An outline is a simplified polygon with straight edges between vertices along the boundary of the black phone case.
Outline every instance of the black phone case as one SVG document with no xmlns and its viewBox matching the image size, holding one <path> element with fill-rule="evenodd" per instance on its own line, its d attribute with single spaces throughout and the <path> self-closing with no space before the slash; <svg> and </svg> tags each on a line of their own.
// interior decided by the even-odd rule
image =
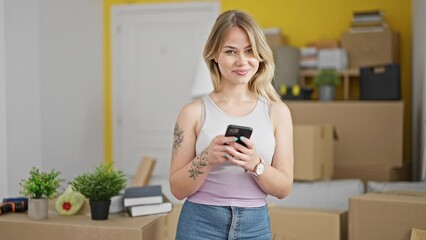
<svg viewBox="0 0 426 240">
<path fill-rule="evenodd" d="M 253 129 L 250 127 L 235 125 L 228 125 L 227 129 L 225 133 L 225 136 L 234 136 L 238 138 L 238 139 L 236 142 L 242 145 L 247 147 L 245 143 L 243 143 L 240 139 L 241 136 L 243 136 L 249 139 L 251 136 Z"/>
</svg>

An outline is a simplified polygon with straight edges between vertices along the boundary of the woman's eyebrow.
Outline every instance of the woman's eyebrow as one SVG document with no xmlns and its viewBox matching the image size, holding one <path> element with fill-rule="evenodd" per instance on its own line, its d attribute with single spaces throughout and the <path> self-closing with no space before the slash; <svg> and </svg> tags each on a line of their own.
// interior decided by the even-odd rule
<svg viewBox="0 0 426 240">
<path fill-rule="evenodd" d="M 231 46 L 224 46 L 223 48 L 237 49 L 237 47 Z M 250 45 L 247 45 L 247 46 L 243 48 L 245 49 L 253 47 Z"/>
</svg>

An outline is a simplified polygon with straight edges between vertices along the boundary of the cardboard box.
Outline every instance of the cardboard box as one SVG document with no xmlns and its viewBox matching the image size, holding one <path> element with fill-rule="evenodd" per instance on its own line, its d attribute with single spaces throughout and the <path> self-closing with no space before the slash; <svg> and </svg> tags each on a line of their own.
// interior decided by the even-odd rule
<svg viewBox="0 0 426 240">
<path fill-rule="evenodd" d="M 354 69 L 363 66 L 371 66 L 392 63 L 399 63 L 400 58 L 399 35 L 398 33 L 390 31 L 384 31 L 380 32 L 349 33 L 342 34 L 342 47 L 347 50 L 349 58 L 349 68 Z"/>
<path fill-rule="evenodd" d="M 293 124 L 332 124 L 338 135 L 338 139 L 334 145 L 334 165 L 347 165 L 366 164 L 379 165 L 391 167 L 399 167 L 403 166 L 403 120 L 404 106 L 402 101 L 382 101 L 378 102 L 362 101 L 339 101 L 327 102 L 287 101 L 286 103 L 292 113 Z"/>
<path fill-rule="evenodd" d="M 282 33 L 281 29 L 279 28 L 266 28 L 268 29 L 263 29 L 264 34 L 267 42 L 272 51 L 284 45 L 286 45 L 287 42 L 285 38 Z"/>
<path fill-rule="evenodd" d="M 28 219 L 27 213 L 15 213 L 2 215 L 0 218 L 0 239 L 27 240 L 29 239 L 34 240 L 77 240 L 137 240 L 156 239 L 158 226 L 160 223 L 160 215 L 154 215 L 143 217 L 137 217 L 135 218 L 127 217 L 122 214 L 110 214 L 109 219 L 105 221 L 94 221 L 88 216 L 83 215 L 63 216 L 49 211 L 49 216 L 47 220 L 36 221 Z"/>
<path fill-rule="evenodd" d="M 416 229 L 418 228 L 413 228 L 411 232 L 411 235 L 410 240 L 426 240 L 426 230 Z"/>
<path fill-rule="evenodd" d="M 176 236 L 177 225 L 180 214 L 182 208 L 182 204 L 174 204 L 172 212 L 166 215 L 163 215 L 160 220 L 160 224 L 158 225 L 157 232 L 157 240 L 175 240 Z"/>
<path fill-rule="evenodd" d="M 297 180 L 321 180 L 319 179 L 327 180 L 331 179 L 333 172 L 333 157 L 334 133 L 332 125 L 294 125 L 293 132 L 294 144 L 294 179 Z"/>
<path fill-rule="evenodd" d="M 349 199 L 349 240 L 368 240 L 375 239 L 398 240 L 409 240 L 411 229 L 414 228 L 426 229 L 426 198 L 425 194 L 418 193 L 407 194 L 409 193 L 368 193 L 361 196 L 353 197 Z"/>
<path fill-rule="evenodd" d="M 322 240 L 343 240 L 347 239 L 347 211 L 341 211 L 305 209 L 278 207 L 269 207 L 270 218 L 271 222 L 272 239 L 277 240 L 285 240 L 289 239 L 294 240 L 305 240 L 309 239 Z"/>
<path fill-rule="evenodd" d="M 400 167 L 391 167 L 386 165 L 368 164 L 347 164 L 345 165 L 334 165 L 333 179 L 355 179 L 353 178 L 361 179 L 366 185 L 368 181 L 404 181 L 409 180 L 409 170 L 410 170 L 408 166 Z"/>
</svg>

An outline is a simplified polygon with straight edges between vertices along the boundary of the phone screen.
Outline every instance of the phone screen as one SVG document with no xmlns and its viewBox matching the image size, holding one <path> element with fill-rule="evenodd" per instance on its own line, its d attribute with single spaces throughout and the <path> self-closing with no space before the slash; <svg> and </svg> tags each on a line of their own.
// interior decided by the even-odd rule
<svg viewBox="0 0 426 240">
<path fill-rule="evenodd" d="M 234 136 L 238 138 L 238 139 L 236 142 L 246 147 L 247 147 L 245 143 L 243 143 L 240 139 L 241 136 L 243 136 L 249 139 L 251 136 L 253 130 L 251 127 L 235 125 L 228 125 L 227 130 L 226 128 L 225 136 Z"/>
</svg>

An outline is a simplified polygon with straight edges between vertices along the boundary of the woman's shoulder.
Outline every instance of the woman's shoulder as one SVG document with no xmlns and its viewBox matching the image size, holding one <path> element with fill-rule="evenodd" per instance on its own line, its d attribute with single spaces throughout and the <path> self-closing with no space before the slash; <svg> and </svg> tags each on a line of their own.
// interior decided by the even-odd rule
<svg viewBox="0 0 426 240">
<path fill-rule="evenodd" d="M 290 110 L 286 104 L 282 101 L 269 101 L 271 113 L 271 117 L 272 117 L 275 119 L 279 119 L 291 117 L 291 113 Z"/>
<path fill-rule="evenodd" d="M 199 98 L 195 99 L 190 102 L 185 104 L 181 109 L 181 111 L 190 111 L 201 110 L 202 104 L 202 100 L 203 102 L 202 98 Z"/>
<path fill-rule="evenodd" d="M 197 115 L 197 113 L 201 113 L 202 105 L 202 99 L 200 98 L 198 98 L 186 104 L 181 108 L 180 113 L 179 115 L 186 118 L 196 117 Z"/>
</svg>

